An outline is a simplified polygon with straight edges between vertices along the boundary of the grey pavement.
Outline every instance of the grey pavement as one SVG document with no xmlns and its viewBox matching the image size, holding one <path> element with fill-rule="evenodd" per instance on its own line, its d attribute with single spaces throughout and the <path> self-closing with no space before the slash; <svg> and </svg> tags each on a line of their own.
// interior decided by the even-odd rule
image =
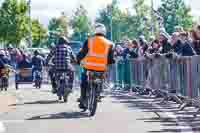
<svg viewBox="0 0 200 133">
<path fill-rule="evenodd" d="M 12 95 L 17 97 L 17 104 L 9 105 L 15 107 L 15 109 L 3 114 L 0 114 L 0 121 L 5 130 L 0 133 L 64 133 L 68 132 L 73 133 L 152 133 L 165 132 L 169 133 L 180 132 L 188 133 L 192 132 L 190 128 L 188 128 L 188 121 L 183 120 L 178 123 L 176 119 L 171 115 L 168 114 L 176 110 L 176 105 L 172 105 L 175 107 L 171 107 L 167 105 L 162 107 L 156 107 L 150 104 L 152 99 L 138 97 L 133 95 L 130 96 L 125 94 L 117 93 L 111 93 L 108 91 L 106 92 L 106 96 L 103 100 L 103 102 L 98 105 L 96 116 L 91 118 L 87 117 L 87 113 L 81 113 L 78 107 L 78 103 L 76 101 L 79 96 L 79 91 L 75 90 L 69 98 L 69 103 L 61 103 L 57 101 L 57 97 L 51 93 L 50 86 L 44 85 L 41 90 L 34 89 L 31 85 L 22 85 L 20 90 L 16 91 L 14 89 L 10 89 L 8 93 L 12 94 Z M 161 115 L 165 118 L 159 119 L 153 112 L 157 110 L 158 111 L 164 110 L 164 113 L 161 112 Z M 197 118 L 195 121 L 197 127 L 200 120 Z M 197 131 L 194 133 L 198 133 L 199 129 L 196 128 Z M 1 129 L 1 123 L 0 126 Z"/>
</svg>

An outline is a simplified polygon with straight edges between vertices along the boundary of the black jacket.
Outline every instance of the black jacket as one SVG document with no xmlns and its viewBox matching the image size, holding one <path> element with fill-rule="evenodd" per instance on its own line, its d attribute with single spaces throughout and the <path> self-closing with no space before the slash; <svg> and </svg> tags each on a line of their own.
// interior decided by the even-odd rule
<svg viewBox="0 0 200 133">
<path fill-rule="evenodd" d="M 128 47 L 127 49 L 125 49 L 123 53 L 123 57 L 124 59 L 133 58 L 137 58 L 138 56 L 138 48 L 131 49 L 131 51 Z"/>
<path fill-rule="evenodd" d="M 178 40 L 173 47 L 174 52 L 178 54 L 178 55 L 185 56 L 192 56 L 196 54 L 192 47 L 190 42 L 189 41 L 185 42 L 184 43 L 179 40 Z"/>
<path fill-rule="evenodd" d="M 77 61 L 80 65 L 81 60 L 84 59 L 84 58 L 87 54 L 89 50 L 88 45 L 88 40 L 86 40 L 83 46 L 81 51 L 77 54 Z M 114 56 L 114 51 L 113 46 L 109 49 L 108 58 L 108 64 L 112 64 L 115 63 Z M 102 36 L 104 35 L 96 34 L 98 35 L 94 35 L 97 36 Z"/>
<path fill-rule="evenodd" d="M 43 57 L 42 57 L 38 55 L 36 57 L 35 55 L 32 59 L 32 64 L 35 69 L 37 69 L 42 70 L 43 64 L 44 66 L 44 61 Z"/>
<path fill-rule="evenodd" d="M 166 40 L 162 42 L 162 47 L 161 54 L 169 53 L 172 49 L 172 47 L 170 43 Z"/>
</svg>

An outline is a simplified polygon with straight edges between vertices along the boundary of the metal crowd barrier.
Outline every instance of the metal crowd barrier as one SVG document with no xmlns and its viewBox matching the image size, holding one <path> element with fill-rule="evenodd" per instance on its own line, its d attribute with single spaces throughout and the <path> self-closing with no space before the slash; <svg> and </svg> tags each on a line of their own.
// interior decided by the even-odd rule
<svg viewBox="0 0 200 133">
<path fill-rule="evenodd" d="M 200 71 L 200 56 L 186 57 L 181 57 L 167 58 L 163 55 L 156 58 L 155 59 L 155 55 L 152 55 L 147 58 L 145 57 L 141 57 L 136 59 L 124 60 L 119 60 L 114 64 L 109 67 L 108 74 L 108 80 L 114 83 L 116 88 L 125 88 L 125 90 L 132 88 L 142 88 L 140 89 L 148 88 L 152 90 L 159 90 L 168 92 L 172 92 L 176 95 L 185 97 L 187 99 L 196 99 L 196 105 L 200 108 Z"/>
</svg>

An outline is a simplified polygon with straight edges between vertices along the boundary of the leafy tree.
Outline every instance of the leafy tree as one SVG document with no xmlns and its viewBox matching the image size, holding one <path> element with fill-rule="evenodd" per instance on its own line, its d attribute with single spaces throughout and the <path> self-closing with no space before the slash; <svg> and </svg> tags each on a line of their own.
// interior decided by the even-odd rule
<svg viewBox="0 0 200 133">
<path fill-rule="evenodd" d="M 68 19 L 64 13 L 62 13 L 62 15 L 60 17 L 56 18 L 52 18 L 49 22 L 48 29 L 49 33 L 48 40 L 48 45 L 50 45 L 52 43 L 56 43 L 56 42 L 58 38 L 58 33 L 59 35 L 63 34 L 61 35 L 68 37 L 68 33 L 69 23 Z"/>
<path fill-rule="evenodd" d="M 19 46 L 20 43 L 22 39 L 26 37 L 28 32 L 28 19 L 27 14 L 28 6 L 25 0 L 5 0 L 3 3 L 1 8 L 0 9 L 0 37 L 2 41 L 8 44 L 9 43 L 11 43 L 17 46 Z"/>
<path fill-rule="evenodd" d="M 115 0 L 109 5 L 105 8 L 101 10 L 100 9 L 100 13 L 99 17 L 97 17 L 96 21 L 101 23 L 105 24 L 106 27 L 108 31 L 108 35 L 107 35 L 109 38 L 111 31 L 111 18 L 112 20 L 112 26 L 113 40 L 115 41 L 119 41 L 123 39 L 128 37 L 128 38 L 132 39 L 142 34 L 148 37 L 150 34 L 151 27 L 150 10 L 149 6 L 145 4 L 145 0 L 134 0 L 133 9 L 135 10 L 135 14 L 133 16 L 128 10 L 124 12 L 120 10 L 120 9 L 118 6 L 118 2 Z"/>
<path fill-rule="evenodd" d="M 38 47 L 46 42 L 47 36 L 47 28 L 46 30 L 42 24 L 40 24 L 40 23 L 37 19 L 33 19 L 35 20 L 32 20 L 32 37 L 33 41 L 32 39 L 33 45 L 33 47 Z"/>
<path fill-rule="evenodd" d="M 89 33 L 91 33 L 91 22 L 88 16 L 88 14 L 85 8 L 81 5 L 80 4 L 80 8 L 79 6 L 74 13 L 70 22 L 71 26 L 73 30 L 72 39 L 75 40 L 84 41 Z"/>
<path fill-rule="evenodd" d="M 107 35 L 110 39 L 111 37 L 111 25 L 112 27 L 112 38 L 114 41 L 118 41 L 121 40 L 127 31 L 129 27 L 127 21 L 129 18 L 128 14 L 121 11 L 118 6 L 118 2 L 115 0 L 112 3 L 105 8 L 101 10 L 100 9 L 100 13 L 99 17 L 96 18 L 96 22 L 103 23 L 106 27 L 107 31 Z"/>
<path fill-rule="evenodd" d="M 164 27 L 165 27 L 167 32 L 171 33 L 174 32 L 174 27 L 178 25 L 184 27 L 182 28 L 188 29 L 192 27 L 193 22 L 191 14 L 190 15 L 191 9 L 188 7 L 187 7 L 183 0 L 161 0 L 162 3 L 160 9 L 159 7 L 159 11 L 164 20 Z"/>
<path fill-rule="evenodd" d="M 144 35 L 147 37 L 150 35 L 151 29 L 152 28 L 150 14 L 151 16 L 150 8 L 145 2 L 145 0 L 134 0 L 133 3 L 134 1 L 133 8 L 135 9 L 135 13 L 136 13 L 132 18 L 134 23 L 133 24 L 133 29 L 132 29 L 135 33 L 136 31 L 136 36 L 143 34 Z"/>
</svg>

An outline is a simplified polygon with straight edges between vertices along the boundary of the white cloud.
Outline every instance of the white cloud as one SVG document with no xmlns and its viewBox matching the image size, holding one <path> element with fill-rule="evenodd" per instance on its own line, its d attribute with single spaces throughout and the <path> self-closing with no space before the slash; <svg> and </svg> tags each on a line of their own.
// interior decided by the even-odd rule
<svg viewBox="0 0 200 133">
<path fill-rule="evenodd" d="M 95 18 L 99 10 L 100 9 L 104 7 L 108 4 L 112 2 L 112 0 L 32 0 L 31 3 L 32 12 L 32 16 L 39 19 L 40 21 L 46 25 L 48 21 L 51 17 L 55 17 L 60 15 L 60 13 L 64 11 L 68 16 L 71 16 L 72 12 L 82 3 L 87 10 L 89 15 L 93 20 Z M 200 16 L 200 7 L 199 0 L 185 0 L 187 4 L 191 6 L 192 10 L 192 14 L 196 16 Z M 121 9 L 131 8 L 133 4 L 132 3 L 133 0 L 118 0 L 119 4 Z M 158 7 L 159 3 L 160 5 L 160 0 L 153 0 L 154 2 L 155 7 Z M 150 0 L 146 0 L 148 1 L 149 4 L 150 2 Z M 4 0 L 0 0 L 0 4 L 2 1 Z"/>
</svg>

